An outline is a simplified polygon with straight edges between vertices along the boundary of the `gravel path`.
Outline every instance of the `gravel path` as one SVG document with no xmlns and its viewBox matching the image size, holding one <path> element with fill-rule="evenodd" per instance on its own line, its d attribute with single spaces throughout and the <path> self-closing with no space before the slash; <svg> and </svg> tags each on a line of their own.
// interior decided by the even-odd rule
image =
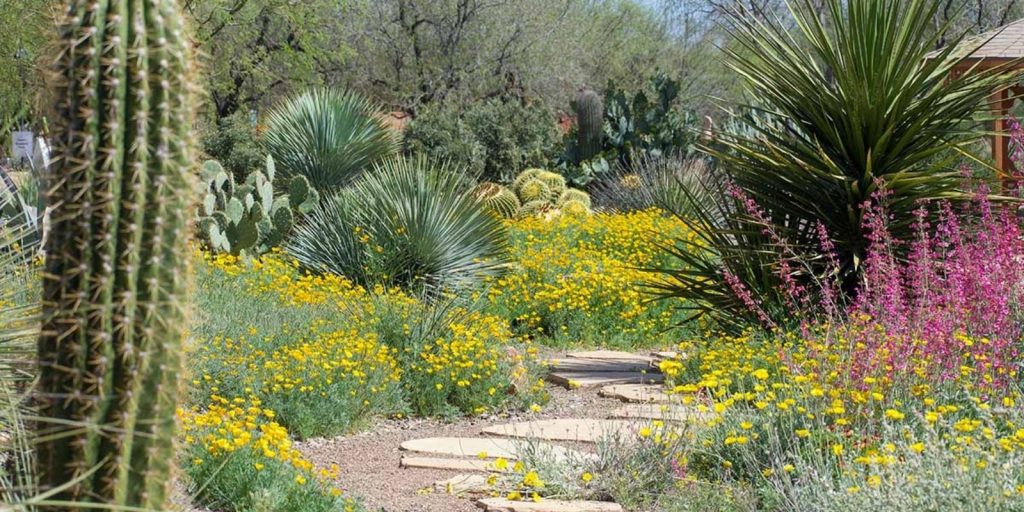
<svg viewBox="0 0 1024 512">
<path fill-rule="evenodd" d="M 617 401 L 598 397 L 597 389 L 569 391 L 549 385 L 550 402 L 540 413 L 497 417 L 497 416 L 465 418 L 451 424 L 433 420 L 415 419 L 379 421 L 372 430 L 350 436 L 327 439 L 312 439 L 296 445 L 315 464 L 325 466 L 336 463 L 340 467 L 339 486 L 353 495 L 363 498 L 368 510 L 374 512 L 469 512 L 478 510 L 470 500 L 433 491 L 433 483 L 453 477 L 458 472 L 412 468 L 402 468 L 398 465 L 402 455 L 398 448 L 402 442 L 413 439 L 445 436 L 478 437 L 482 428 L 492 425 L 524 420 L 566 418 L 605 418 L 622 403 Z"/>
</svg>

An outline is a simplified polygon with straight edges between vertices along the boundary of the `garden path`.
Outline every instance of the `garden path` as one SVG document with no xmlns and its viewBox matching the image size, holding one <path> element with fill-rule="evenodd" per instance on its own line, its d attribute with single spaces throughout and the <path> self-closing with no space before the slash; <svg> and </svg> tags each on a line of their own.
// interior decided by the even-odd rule
<svg viewBox="0 0 1024 512">
<path fill-rule="evenodd" d="M 603 436 L 638 429 L 637 424 L 654 419 L 674 419 L 685 414 L 660 404 L 664 397 L 656 383 L 662 380 L 655 362 L 666 354 L 639 355 L 607 351 L 576 352 L 550 361 L 549 387 L 550 403 L 539 412 L 472 417 L 449 423 L 431 419 L 382 420 L 374 429 L 356 435 L 327 439 L 313 439 L 300 443 L 298 447 L 314 463 L 325 466 L 336 463 L 340 468 L 339 481 L 349 493 L 364 498 L 368 510 L 374 512 L 467 512 L 479 510 L 502 512 L 613 512 L 622 509 L 611 503 L 559 503 L 548 499 L 538 503 L 512 503 L 481 492 L 492 460 L 497 457 L 514 460 L 524 445 L 548 445 L 562 457 L 594 457 L 594 441 Z"/>
</svg>

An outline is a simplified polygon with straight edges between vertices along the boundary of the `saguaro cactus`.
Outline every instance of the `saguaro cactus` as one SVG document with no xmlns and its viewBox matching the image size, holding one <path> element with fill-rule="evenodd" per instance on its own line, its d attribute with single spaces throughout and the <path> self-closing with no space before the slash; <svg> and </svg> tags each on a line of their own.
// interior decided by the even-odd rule
<svg viewBox="0 0 1024 512">
<path fill-rule="evenodd" d="M 585 89 L 579 93 L 577 101 L 577 156 L 580 163 L 590 160 L 601 152 L 603 141 L 603 125 L 604 115 L 602 98 L 592 89 Z"/>
<path fill-rule="evenodd" d="M 91 510 L 99 508 L 163 509 L 173 460 L 173 440 L 189 271 L 188 231 L 192 121 L 193 105 L 190 92 L 190 53 L 179 8 L 174 0 L 70 0 L 61 29 L 57 92 L 59 126 L 54 144 L 57 161 L 51 173 L 48 196 L 53 225 L 46 247 L 42 329 L 38 345 L 41 417 L 37 464 L 41 492 L 54 491 L 51 510 Z"/>
</svg>

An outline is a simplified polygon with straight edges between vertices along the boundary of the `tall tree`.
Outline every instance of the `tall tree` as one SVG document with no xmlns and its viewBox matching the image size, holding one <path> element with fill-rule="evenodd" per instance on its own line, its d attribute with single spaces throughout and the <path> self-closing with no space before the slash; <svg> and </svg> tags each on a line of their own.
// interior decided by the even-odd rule
<svg viewBox="0 0 1024 512">
<path fill-rule="evenodd" d="M 344 40 L 337 38 L 344 0 L 183 0 L 184 11 L 191 17 L 199 48 L 204 55 L 203 63 L 208 92 L 217 117 L 225 117 L 243 109 L 265 107 L 281 96 L 295 90 L 326 83 L 341 70 L 341 65 L 352 55 Z"/>
</svg>

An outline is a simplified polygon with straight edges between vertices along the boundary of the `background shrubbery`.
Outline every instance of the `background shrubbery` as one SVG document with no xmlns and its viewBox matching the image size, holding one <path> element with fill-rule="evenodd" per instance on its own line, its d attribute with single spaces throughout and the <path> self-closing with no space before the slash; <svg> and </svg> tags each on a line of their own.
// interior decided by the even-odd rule
<svg viewBox="0 0 1024 512">
<path fill-rule="evenodd" d="M 545 167 L 554 155 L 558 141 L 555 115 L 551 110 L 538 103 L 528 104 L 517 98 L 497 98 L 471 103 L 455 103 L 424 108 L 405 129 L 405 150 L 409 153 L 426 155 L 439 161 L 447 160 L 466 169 L 467 173 L 482 181 L 509 183 L 522 170 L 535 167 Z"/>
</svg>

